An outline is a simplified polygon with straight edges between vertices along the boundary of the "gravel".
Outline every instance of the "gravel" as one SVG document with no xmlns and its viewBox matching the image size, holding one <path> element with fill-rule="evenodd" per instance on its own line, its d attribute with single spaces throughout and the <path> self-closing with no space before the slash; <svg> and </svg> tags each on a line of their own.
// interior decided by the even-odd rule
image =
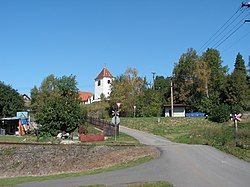
<svg viewBox="0 0 250 187">
<path fill-rule="evenodd" d="M 57 145 L 59 146 L 51 145 L 0 145 L 0 178 L 18 176 L 30 176 L 45 175 L 62 173 L 69 172 L 76 172 L 99 168 L 106 167 L 126 162 L 140 158 L 146 156 L 151 156 L 156 157 L 159 153 L 157 149 L 149 146 L 104 146 L 106 145 L 98 146 L 64 145 Z"/>
</svg>

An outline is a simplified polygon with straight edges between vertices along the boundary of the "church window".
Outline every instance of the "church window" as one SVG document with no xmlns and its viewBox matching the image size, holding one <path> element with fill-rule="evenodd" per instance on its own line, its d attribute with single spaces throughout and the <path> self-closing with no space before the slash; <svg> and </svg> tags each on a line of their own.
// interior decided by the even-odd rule
<svg viewBox="0 0 250 187">
<path fill-rule="evenodd" d="M 108 84 L 112 83 L 110 82 L 112 81 L 108 80 Z"/>
<path fill-rule="evenodd" d="M 101 81 L 99 79 L 98 84 L 99 87 L 101 85 Z"/>
</svg>

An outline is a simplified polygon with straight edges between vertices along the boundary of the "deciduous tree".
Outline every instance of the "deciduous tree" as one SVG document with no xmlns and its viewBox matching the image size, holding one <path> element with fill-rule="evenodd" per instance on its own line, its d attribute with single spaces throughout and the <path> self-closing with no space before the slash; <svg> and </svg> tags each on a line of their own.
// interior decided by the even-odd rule
<svg viewBox="0 0 250 187">
<path fill-rule="evenodd" d="M 174 95 L 174 102 L 177 103 L 186 104 L 192 107 L 193 106 L 192 101 L 192 97 L 194 94 L 196 90 L 194 82 L 195 78 L 194 69 L 195 71 L 197 60 L 198 62 L 198 56 L 195 50 L 193 49 L 188 49 L 187 53 L 182 54 L 177 65 L 176 63 L 173 72 Z"/>
<path fill-rule="evenodd" d="M 7 85 L 0 81 L 0 117 L 11 117 L 16 116 L 16 112 L 21 111 L 24 109 L 24 102 L 21 95 L 14 89 L 11 86 Z"/>
<path fill-rule="evenodd" d="M 117 108 L 116 103 L 121 101 L 122 105 L 121 110 L 122 115 L 129 116 L 133 116 L 133 107 L 136 103 L 136 98 L 137 100 L 138 95 L 140 95 L 145 85 L 144 84 L 144 80 L 140 77 L 138 76 L 138 72 L 136 69 L 128 68 L 125 73 L 115 78 L 112 84 L 110 98 L 110 104 L 111 108 Z"/>
<path fill-rule="evenodd" d="M 219 102 L 222 100 L 221 93 L 222 93 L 224 88 L 225 88 L 226 79 L 227 71 L 228 68 L 226 66 L 222 66 L 222 62 L 221 58 L 220 53 L 218 50 L 214 49 L 210 48 L 212 49 L 207 49 L 206 52 L 204 52 L 201 58 L 202 61 L 206 63 L 207 67 L 208 72 L 209 71 L 208 88 L 208 96 L 212 98 L 213 98 Z"/>
<path fill-rule="evenodd" d="M 63 131 L 67 132 L 71 132 L 75 130 L 78 126 L 84 122 L 86 115 L 85 111 L 81 108 L 78 92 L 77 84 L 74 76 L 65 76 L 57 78 L 52 75 L 46 77 L 39 88 L 33 88 L 31 94 L 32 101 L 32 105 L 35 110 L 35 117 L 38 123 L 42 126 L 41 128 L 42 132 L 49 133 L 52 135 L 56 135 L 58 133 Z"/>
</svg>

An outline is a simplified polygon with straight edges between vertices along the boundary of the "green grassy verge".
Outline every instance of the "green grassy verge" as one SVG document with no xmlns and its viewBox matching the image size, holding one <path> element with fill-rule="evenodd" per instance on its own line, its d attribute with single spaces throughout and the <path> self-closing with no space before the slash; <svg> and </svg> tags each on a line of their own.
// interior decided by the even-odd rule
<svg viewBox="0 0 250 187">
<path fill-rule="evenodd" d="M 22 183 L 24 183 L 37 181 L 54 180 L 69 177 L 74 177 L 86 175 L 94 174 L 111 171 L 115 170 L 122 169 L 135 166 L 149 161 L 153 159 L 153 158 L 149 156 L 145 156 L 147 157 L 140 158 L 136 160 L 121 164 L 115 165 L 110 167 L 97 169 L 91 170 L 75 173 L 66 173 L 54 175 L 42 176 L 31 176 L 21 177 L 5 178 L 1 178 L 0 182 L 0 186 L 13 186 Z"/>
<path fill-rule="evenodd" d="M 0 141 L 3 142 L 36 142 L 36 136 L 30 135 L 23 136 L 7 135 L 0 135 Z"/>
<path fill-rule="evenodd" d="M 229 153 L 247 161 L 250 161 L 250 119 L 246 120 L 238 125 L 239 130 L 238 133 L 238 146 L 235 146 L 235 142 L 233 130 L 233 122 L 223 123 L 225 124 L 214 123 L 206 119 L 202 118 L 161 118 L 160 124 L 157 122 L 157 118 L 122 118 L 121 124 L 128 127 L 148 132 L 165 137 L 175 142 L 191 144 L 203 144 L 212 146 L 217 148 L 225 152 Z"/>
<path fill-rule="evenodd" d="M 116 142 L 114 136 L 110 137 L 108 137 L 105 141 L 97 142 L 85 142 L 87 143 L 82 142 L 82 144 L 104 145 L 108 145 L 131 144 L 138 145 L 140 144 L 138 140 L 128 135 L 123 133 L 119 133 L 119 134 L 116 138 Z M 24 142 L 28 143 L 37 142 L 37 137 L 34 135 L 17 136 L 13 135 L 3 135 L 5 136 L 0 135 L 0 142 Z M 49 142 L 54 143 L 56 144 L 61 142 L 55 137 L 49 136 L 42 136 L 44 137 L 40 137 L 38 142 L 44 143 Z M 102 132 L 93 127 L 93 125 L 89 124 L 87 124 L 87 130 L 89 134 L 99 134 Z"/>
<path fill-rule="evenodd" d="M 173 185 L 169 183 L 161 181 L 159 182 L 152 182 L 140 183 L 124 184 L 124 186 L 131 187 L 173 187 Z M 106 186 L 101 184 L 97 184 L 95 185 L 79 186 L 80 187 L 104 187 Z"/>
</svg>

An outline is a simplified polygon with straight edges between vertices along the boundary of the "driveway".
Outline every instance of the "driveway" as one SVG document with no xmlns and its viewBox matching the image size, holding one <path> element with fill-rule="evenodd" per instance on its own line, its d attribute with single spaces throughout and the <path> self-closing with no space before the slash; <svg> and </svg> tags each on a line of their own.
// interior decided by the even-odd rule
<svg viewBox="0 0 250 187">
<path fill-rule="evenodd" d="M 138 139 L 142 143 L 148 145 L 153 145 L 159 148 L 161 152 L 161 157 L 144 164 L 130 168 L 109 172 L 85 176 L 40 182 L 35 182 L 18 185 L 18 186 L 29 187 L 27 186 L 33 187 L 38 186 L 42 187 L 47 186 L 63 187 L 97 184 L 104 184 L 112 186 L 122 186 L 119 184 L 138 182 L 161 181 L 167 181 L 178 187 L 250 187 L 250 163 L 238 159 L 230 155 L 224 153 L 212 147 L 201 145 L 190 145 L 174 143 L 164 138 L 143 132 L 124 127 L 120 127 L 121 131 L 126 133 Z"/>
</svg>

